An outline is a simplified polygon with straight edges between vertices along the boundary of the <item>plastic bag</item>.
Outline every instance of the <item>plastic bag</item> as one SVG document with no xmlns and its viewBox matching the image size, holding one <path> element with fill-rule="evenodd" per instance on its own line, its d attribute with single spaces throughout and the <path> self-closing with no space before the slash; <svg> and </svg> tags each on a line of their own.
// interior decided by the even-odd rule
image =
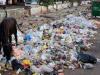
<svg viewBox="0 0 100 75">
<path fill-rule="evenodd" d="M 23 56 L 24 51 L 15 47 L 14 45 L 13 48 L 13 54 L 17 59 L 21 58 L 22 54 Z"/>
<path fill-rule="evenodd" d="M 78 53 L 78 60 L 84 63 L 89 63 L 94 64 L 98 61 L 97 60 L 95 57 L 88 54 L 80 53 Z"/>
<path fill-rule="evenodd" d="M 37 66 L 32 65 L 34 66 L 31 66 L 31 68 L 32 72 L 41 73 L 42 73 L 41 69 L 36 67 Z"/>
<path fill-rule="evenodd" d="M 94 67 L 94 65 L 89 63 L 85 63 L 83 67 L 85 69 L 93 69 Z"/>
<path fill-rule="evenodd" d="M 24 38 L 25 41 L 30 41 L 32 39 L 32 35 L 26 34 Z"/>
<path fill-rule="evenodd" d="M 70 61 L 77 61 L 78 59 L 77 60 L 78 55 L 76 51 L 70 51 L 70 56 L 71 54 L 70 59 Z"/>
<path fill-rule="evenodd" d="M 53 70 L 53 68 L 46 65 L 42 65 L 40 68 L 42 72 L 52 72 Z"/>
<path fill-rule="evenodd" d="M 24 50 L 26 51 L 24 52 L 28 52 L 32 50 L 33 49 L 31 45 L 25 45 L 23 49 Z"/>
</svg>

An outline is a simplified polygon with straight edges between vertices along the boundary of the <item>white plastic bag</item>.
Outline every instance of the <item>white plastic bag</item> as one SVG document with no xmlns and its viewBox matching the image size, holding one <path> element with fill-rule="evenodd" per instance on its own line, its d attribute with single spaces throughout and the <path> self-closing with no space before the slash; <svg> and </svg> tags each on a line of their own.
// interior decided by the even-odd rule
<svg viewBox="0 0 100 75">
<path fill-rule="evenodd" d="M 85 63 L 83 67 L 85 69 L 90 69 L 94 68 L 94 65 L 89 63 Z"/>
<path fill-rule="evenodd" d="M 46 65 L 42 65 L 41 67 L 41 71 L 44 72 L 52 72 L 53 70 L 53 68 Z"/>
</svg>

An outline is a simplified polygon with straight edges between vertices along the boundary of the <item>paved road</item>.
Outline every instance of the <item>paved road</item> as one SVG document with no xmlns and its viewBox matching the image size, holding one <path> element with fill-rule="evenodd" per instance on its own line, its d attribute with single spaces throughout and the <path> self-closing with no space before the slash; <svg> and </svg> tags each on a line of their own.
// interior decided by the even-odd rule
<svg viewBox="0 0 100 75">
<path fill-rule="evenodd" d="M 95 66 L 95 68 L 88 70 L 81 69 L 77 69 L 73 71 L 71 70 L 67 70 L 65 71 L 65 75 L 100 75 L 100 63 L 97 63 Z M 90 51 L 86 52 L 92 55 L 94 55 L 98 58 L 100 58 L 100 27 L 98 30 L 98 34 L 95 36 L 96 38 L 95 42 Z"/>
</svg>

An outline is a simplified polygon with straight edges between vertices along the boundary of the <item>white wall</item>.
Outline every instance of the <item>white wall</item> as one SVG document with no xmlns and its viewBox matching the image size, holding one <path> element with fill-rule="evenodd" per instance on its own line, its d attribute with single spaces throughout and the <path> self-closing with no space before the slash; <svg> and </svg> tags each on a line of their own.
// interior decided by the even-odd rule
<svg viewBox="0 0 100 75">
<path fill-rule="evenodd" d="M 0 0 L 0 5 L 5 5 L 6 4 L 6 0 Z"/>
</svg>

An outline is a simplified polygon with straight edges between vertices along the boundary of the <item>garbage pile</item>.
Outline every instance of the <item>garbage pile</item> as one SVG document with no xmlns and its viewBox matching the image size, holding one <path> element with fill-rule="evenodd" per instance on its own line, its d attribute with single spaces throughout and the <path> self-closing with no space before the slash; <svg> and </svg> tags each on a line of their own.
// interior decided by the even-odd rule
<svg viewBox="0 0 100 75">
<path fill-rule="evenodd" d="M 22 17 L 23 18 L 18 19 L 18 24 L 19 24 L 22 31 L 26 31 L 30 29 L 35 28 L 38 24 L 38 26 L 44 24 L 45 23 L 47 23 L 52 20 L 46 18 L 35 15 L 27 17 L 26 16 Z"/>
<path fill-rule="evenodd" d="M 40 26 L 36 26 L 36 28 L 25 31 L 25 35 L 21 34 L 18 30 L 18 37 L 20 45 L 18 47 L 14 47 L 13 45 L 13 51 L 14 57 L 12 57 L 12 61 L 13 69 L 17 69 L 19 72 L 19 69 L 24 69 L 28 68 L 31 72 L 35 74 L 52 73 L 59 70 L 60 69 L 68 68 L 73 70 L 77 68 L 91 68 L 94 66 L 91 64 L 95 64 L 97 60 L 96 59 L 95 57 L 87 54 L 84 54 L 83 51 L 86 51 L 92 44 L 88 41 L 95 35 L 93 34 L 97 33 L 96 31 L 96 26 L 94 25 L 89 21 L 82 17 L 72 16 L 74 15 L 68 15 L 70 16 L 66 16 L 66 18 L 52 22 L 49 24 L 44 24 Z M 19 66 L 16 66 L 17 65 Z"/>
</svg>

